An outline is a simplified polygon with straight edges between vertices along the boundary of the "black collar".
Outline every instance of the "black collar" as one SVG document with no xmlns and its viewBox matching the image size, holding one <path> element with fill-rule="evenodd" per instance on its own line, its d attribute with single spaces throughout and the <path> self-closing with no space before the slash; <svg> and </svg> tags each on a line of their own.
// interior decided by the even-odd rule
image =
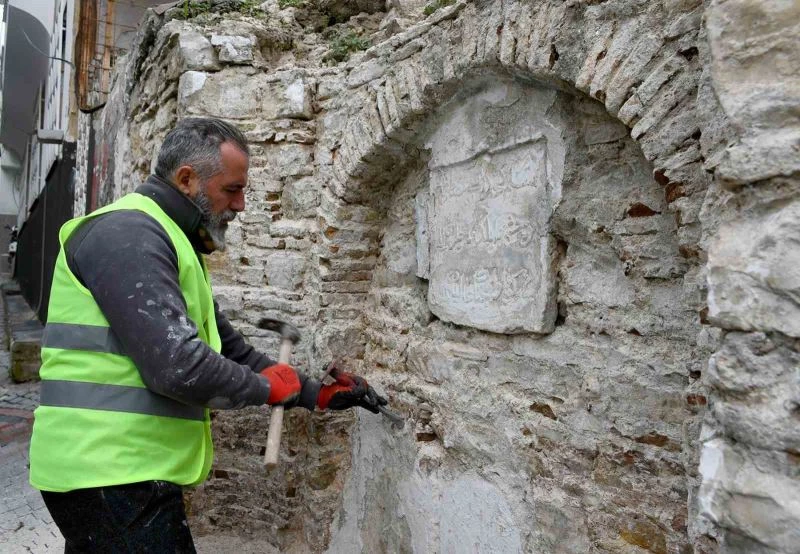
<svg viewBox="0 0 800 554">
<path fill-rule="evenodd" d="M 150 175 L 144 183 L 137 188 L 136 192 L 150 198 L 157 203 L 162 210 L 176 223 L 189 239 L 196 251 L 202 254 L 210 254 L 214 249 L 212 245 L 202 239 L 206 232 L 201 223 L 202 215 L 200 208 L 187 196 L 167 181 L 155 175 Z"/>
</svg>

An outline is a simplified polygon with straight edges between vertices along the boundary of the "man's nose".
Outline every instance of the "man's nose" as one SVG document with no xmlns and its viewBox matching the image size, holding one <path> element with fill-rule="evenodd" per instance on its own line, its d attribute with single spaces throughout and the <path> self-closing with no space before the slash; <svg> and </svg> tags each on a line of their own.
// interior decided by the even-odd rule
<svg viewBox="0 0 800 554">
<path fill-rule="evenodd" d="M 245 197 L 243 191 L 239 191 L 234 197 L 230 205 L 230 210 L 237 212 L 243 212 L 245 209 Z"/>
</svg>

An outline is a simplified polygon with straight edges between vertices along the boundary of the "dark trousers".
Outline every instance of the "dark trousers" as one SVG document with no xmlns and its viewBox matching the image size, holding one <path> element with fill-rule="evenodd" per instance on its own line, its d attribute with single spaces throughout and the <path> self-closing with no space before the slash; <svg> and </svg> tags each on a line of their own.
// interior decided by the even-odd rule
<svg viewBox="0 0 800 554">
<path fill-rule="evenodd" d="M 186 518 L 181 487 L 164 481 L 146 481 L 132 484 L 76 490 L 64 493 L 42 492 L 45 504 L 66 541 L 65 554 L 90 553 L 152 553 L 157 554 L 196 553 Z"/>
</svg>

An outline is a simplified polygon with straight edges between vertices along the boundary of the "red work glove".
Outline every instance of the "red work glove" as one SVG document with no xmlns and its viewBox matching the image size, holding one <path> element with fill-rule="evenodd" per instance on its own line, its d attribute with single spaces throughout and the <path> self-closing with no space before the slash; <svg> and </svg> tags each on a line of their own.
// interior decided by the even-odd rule
<svg viewBox="0 0 800 554">
<path fill-rule="evenodd" d="M 387 400 L 378 394 L 363 378 L 341 371 L 336 371 L 331 374 L 337 381 L 330 385 L 322 385 L 317 400 L 317 406 L 321 409 L 341 410 L 359 406 L 377 414 L 379 411 L 379 407 L 387 404 Z"/>
<path fill-rule="evenodd" d="M 299 396 L 301 389 L 301 383 L 295 370 L 289 365 L 280 363 L 268 367 L 259 372 L 262 376 L 266 377 L 270 384 L 270 393 L 267 403 L 271 405 L 284 405 L 291 404 L 296 401 Z"/>
</svg>

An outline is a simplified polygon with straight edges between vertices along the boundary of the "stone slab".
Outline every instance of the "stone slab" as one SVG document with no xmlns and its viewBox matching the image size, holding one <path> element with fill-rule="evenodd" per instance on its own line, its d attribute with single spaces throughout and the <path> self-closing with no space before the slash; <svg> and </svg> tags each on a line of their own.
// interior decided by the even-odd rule
<svg viewBox="0 0 800 554">
<path fill-rule="evenodd" d="M 547 331 L 552 322 L 551 277 L 555 243 L 546 230 L 547 193 L 543 171 L 546 161 L 546 151 L 542 142 L 534 142 L 457 165 L 435 170 L 431 174 L 431 189 L 435 213 L 431 231 L 431 280 L 428 298 L 433 312 L 441 318 L 496 332 Z"/>
<path fill-rule="evenodd" d="M 215 73 L 188 71 L 180 77 L 178 99 L 180 108 L 191 114 L 200 114 L 232 119 L 253 118 L 261 118 L 269 120 L 286 118 L 303 119 L 310 119 L 312 114 L 312 91 L 310 82 L 300 74 L 286 74 L 279 80 L 269 80 L 263 75 L 229 68 Z"/>
<path fill-rule="evenodd" d="M 220 66 L 217 59 L 216 52 L 207 38 L 199 32 L 191 30 L 183 30 L 179 35 L 179 52 L 183 62 L 183 69 L 194 71 L 211 71 L 218 70 Z"/>
<path fill-rule="evenodd" d="M 498 333 L 551 332 L 555 321 L 555 274 L 556 245 L 549 227 L 550 218 L 559 200 L 565 153 L 557 121 L 548 111 L 555 99 L 555 91 L 537 88 L 523 88 L 513 83 L 496 82 L 481 84 L 474 95 L 441 117 L 430 136 L 429 197 L 418 195 L 416 203 L 418 276 L 429 275 L 428 301 L 432 312 L 440 319 Z"/>
<path fill-rule="evenodd" d="M 728 147 L 719 169 L 721 178 L 735 186 L 797 172 L 800 166 L 797 106 L 800 101 L 800 65 L 795 54 L 800 46 L 800 4 L 791 1 L 765 2 L 758 0 L 715 0 L 707 4 L 704 17 L 708 39 L 712 85 L 723 110 L 741 133 L 739 143 Z"/>
</svg>

